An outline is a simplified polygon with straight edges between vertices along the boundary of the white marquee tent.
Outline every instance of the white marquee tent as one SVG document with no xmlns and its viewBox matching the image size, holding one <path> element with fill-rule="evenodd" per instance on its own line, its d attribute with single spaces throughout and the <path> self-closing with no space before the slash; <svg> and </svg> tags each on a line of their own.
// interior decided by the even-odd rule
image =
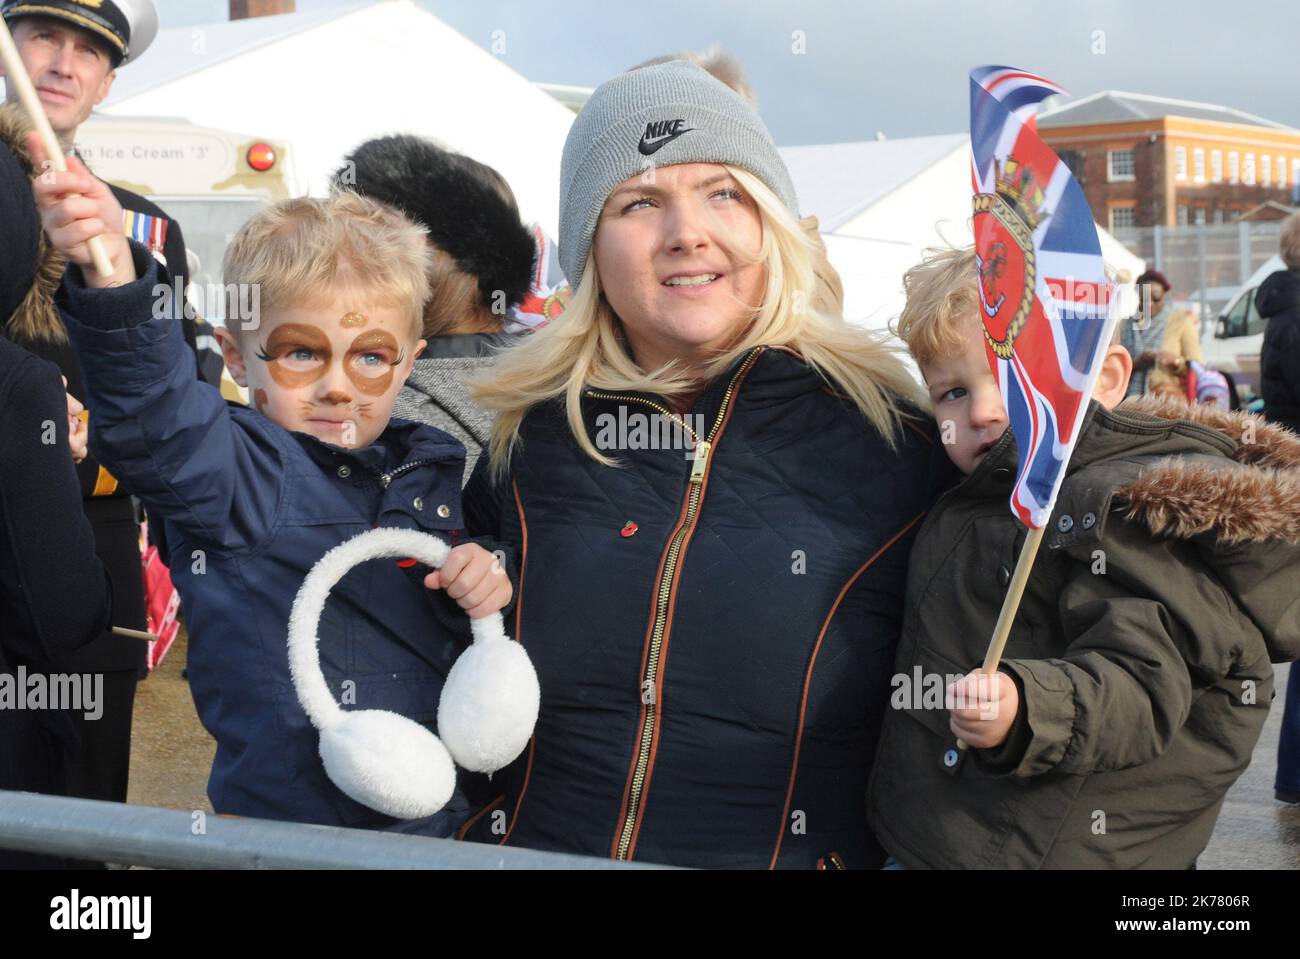
<svg viewBox="0 0 1300 959">
<path fill-rule="evenodd" d="M 866 327 L 881 328 L 896 319 L 903 306 L 902 274 L 919 260 L 927 247 L 971 244 L 969 143 L 965 133 L 862 142 L 787 147 L 780 150 L 791 172 L 803 215 L 816 214 L 831 260 L 845 283 L 845 317 Z M 1144 264 L 1099 226 L 1103 257 L 1114 271 L 1128 270 L 1130 280 L 1140 274 Z"/>
<path fill-rule="evenodd" d="M 422 134 L 496 168 L 512 184 L 525 219 L 539 222 L 553 236 L 557 228 L 559 167 L 563 143 L 575 115 L 506 64 L 409 0 L 385 0 L 323 13 L 300 13 L 162 30 L 145 56 L 121 70 L 102 111 L 115 115 L 181 117 L 200 126 L 243 131 L 290 144 L 298 193 L 322 194 L 344 155 L 367 138 L 398 132 Z"/>
<path fill-rule="evenodd" d="M 117 116 L 173 116 L 201 126 L 240 131 L 289 144 L 295 191 L 320 194 L 345 153 L 368 138 L 394 132 L 419 133 L 497 168 L 514 188 L 524 216 L 557 235 L 559 162 L 573 112 L 496 57 L 409 0 L 378 0 L 324 13 L 285 15 L 162 30 L 147 55 L 122 70 L 102 111 Z M 902 309 L 901 275 L 930 245 L 970 242 L 968 145 L 964 134 L 782 148 L 804 212 L 818 215 L 831 260 L 844 278 L 846 317 L 865 326 L 882 327 Z M 1143 264 L 1100 229 L 1108 264 L 1136 276 Z"/>
</svg>

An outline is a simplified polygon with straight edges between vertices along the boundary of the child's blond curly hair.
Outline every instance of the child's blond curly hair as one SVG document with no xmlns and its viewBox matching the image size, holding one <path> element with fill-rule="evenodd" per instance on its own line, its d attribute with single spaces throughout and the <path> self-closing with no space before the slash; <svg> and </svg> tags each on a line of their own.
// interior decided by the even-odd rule
<svg viewBox="0 0 1300 959">
<path fill-rule="evenodd" d="M 974 246 L 960 248 L 932 248 L 925 251 L 922 261 L 906 271 L 903 280 L 906 302 L 897 322 L 896 333 L 905 342 L 916 363 L 923 364 L 961 352 L 970 333 L 969 324 L 978 320 L 978 301 Z"/>
<path fill-rule="evenodd" d="M 223 268 L 227 297 L 237 296 L 241 285 L 256 284 L 261 310 L 327 303 L 340 294 L 352 295 L 365 305 L 398 308 L 410 316 L 413 340 L 420 336 L 424 305 L 430 295 L 431 252 L 426 231 L 393 208 L 348 191 L 321 199 L 305 197 L 281 201 L 258 212 L 243 225 L 226 250 Z M 227 317 L 238 315 L 236 302 L 227 302 Z"/>
</svg>

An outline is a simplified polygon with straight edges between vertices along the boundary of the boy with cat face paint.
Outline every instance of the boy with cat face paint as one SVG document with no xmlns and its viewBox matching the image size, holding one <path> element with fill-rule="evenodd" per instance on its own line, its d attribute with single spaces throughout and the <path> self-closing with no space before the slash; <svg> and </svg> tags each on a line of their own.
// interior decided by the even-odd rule
<svg viewBox="0 0 1300 959">
<path fill-rule="evenodd" d="M 469 640 L 468 620 L 502 610 L 513 596 L 508 572 L 482 543 L 465 542 L 459 494 L 465 453 L 459 441 L 434 428 L 391 418 L 394 401 L 425 342 L 419 338 L 430 256 L 423 231 L 391 209 L 352 194 L 281 202 L 254 216 L 234 238 L 223 265 L 234 317 L 240 289 L 257 288 L 255 315 L 232 319 L 218 334 L 232 378 L 249 389 L 253 408 L 228 403 L 194 375 L 194 361 L 175 324 L 153 317 L 154 290 L 170 284 L 164 268 L 141 246 L 104 227 L 122 220 L 111 193 L 72 157 L 69 173 L 38 176 L 33 186 L 46 232 L 70 262 L 59 294 L 91 397 L 90 447 L 162 524 L 162 546 L 188 613 L 190 682 L 200 718 L 218 742 L 208 793 L 217 813 L 367 828 L 397 828 L 399 822 L 350 800 L 327 778 L 317 751 L 317 736 L 296 698 L 287 657 L 287 624 L 296 592 L 316 560 L 337 544 L 375 526 L 422 529 L 454 544 L 448 562 L 437 572 L 390 560 L 368 562 L 349 572 L 332 592 L 319 625 L 320 660 L 327 682 L 345 708 L 392 710 L 434 729 L 439 696 L 449 668 Z M 471 805 L 459 788 L 442 812 L 401 830 L 446 837 L 464 820 Z M 89 264 L 86 240 L 99 235 L 115 269 L 103 278 Z"/>
</svg>

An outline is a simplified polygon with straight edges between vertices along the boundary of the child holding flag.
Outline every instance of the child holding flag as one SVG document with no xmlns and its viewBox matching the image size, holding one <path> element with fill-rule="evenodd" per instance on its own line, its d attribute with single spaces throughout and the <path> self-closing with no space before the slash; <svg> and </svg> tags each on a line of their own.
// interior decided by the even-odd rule
<svg viewBox="0 0 1300 959">
<path fill-rule="evenodd" d="M 69 260 L 60 295 L 93 403 L 89 444 L 160 522 L 189 619 L 189 676 L 199 717 L 217 742 L 208 794 L 217 813 L 320 824 L 450 835 L 469 812 L 469 798 L 457 788 L 439 812 L 405 824 L 338 788 L 323 764 L 318 738 L 298 694 L 285 636 L 302 580 L 327 551 L 374 526 L 419 531 L 453 542 L 464 534 L 460 498 L 464 451 L 458 440 L 434 428 L 391 418 L 394 401 L 425 342 L 420 335 L 430 258 L 425 232 L 389 208 L 353 194 L 282 201 L 256 214 L 237 232 L 227 252 L 224 271 L 230 290 L 259 290 L 260 311 L 242 318 L 232 309 L 220 338 L 231 374 L 250 390 L 251 408 L 229 403 L 195 375 L 193 356 L 154 298 L 169 287 L 165 270 L 144 247 L 103 226 L 122 219 L 110 190 L 70 157 L 68 171 L 39 175 L 32 185 L 50 243 Z M 418 584 L 415 560 L 375 564 L 337 584 L 319 627 L 319 658 L 324 680 L 351 708 L 385 710 L 432 727 L 451 664 L 469 639 L 460 610 L 479 619 L 503 608 L 513 589 L 498 559 L 478 542 L 462 542 L 441 567 Z M 88 239 L 100 240 L 112 271 L 92 270 Z M 40 142 L 28 141 L 36 165 L 46 158 Z"/>
<path fill-rule="evenodd" d="M 903 632 L 897 654 L 893 701 L 884 723 L 867 805 L 877 837 L 896 860 L 908 868 L 1190 868 L 1206 846 L 1226 792 L 1248 765 L 1273 695 L 1272 661 L 1295 660 L 1300 648 L 1300 439 L 1253 416 L 1152 398 L 1117 405 L 1124 397 L 1132 360 L 1118 344 L 1105 348 L 1077 442 L 997 673 L 971 672 L 984 655 L 1027 531 L 1007 507 L 1017 472 L 1017 448 L 999 385 L 987 359 L 975 249 L 935 252 L 905 275 L 907 301 L 898 329 L 922 370 L 950 457 L 968 476 L 937 503 L 919 533 L 911 555 Z M 931 678 L 951 707 L 910 687 Z"/>
</svg>

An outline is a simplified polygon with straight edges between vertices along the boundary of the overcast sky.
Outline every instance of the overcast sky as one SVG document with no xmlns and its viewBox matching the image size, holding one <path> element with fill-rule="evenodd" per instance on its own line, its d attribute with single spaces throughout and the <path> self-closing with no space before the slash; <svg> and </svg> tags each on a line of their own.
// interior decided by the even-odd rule
<svg viewBox="0 0 1300 959">
<path fill-rule="evenodd" d="M 423 0 L 422 4 L 482 47 L 492 49 L 494 31 L 504 31 L 504 60 L 531 81 L 594 86 L 641 60 L 672 51 L 721 44 L 740 59 L 757 91 L 761 113 L 781 145 L 844 141 L 964 131 L 968 125 L 966 73 L 975 65 L 1001 62 L 1044 74 L 1080 98 L 1106 88 L 1222 104 L 1300 128 L 1300 3 L 1290 0 L 1233 6 L 1218 0 L 1157 0 L 1150 2 L 1031 0 L 913 0 L 907 3 L 843 0 L 657 0 L 632 3 L 584 0 Z M 162 0 L 163 26 L 185 26 L 228 18 L 228 0 Z M 299 13 L 356 5 L 348 0 L 296 0 Z"/>
</svg>

